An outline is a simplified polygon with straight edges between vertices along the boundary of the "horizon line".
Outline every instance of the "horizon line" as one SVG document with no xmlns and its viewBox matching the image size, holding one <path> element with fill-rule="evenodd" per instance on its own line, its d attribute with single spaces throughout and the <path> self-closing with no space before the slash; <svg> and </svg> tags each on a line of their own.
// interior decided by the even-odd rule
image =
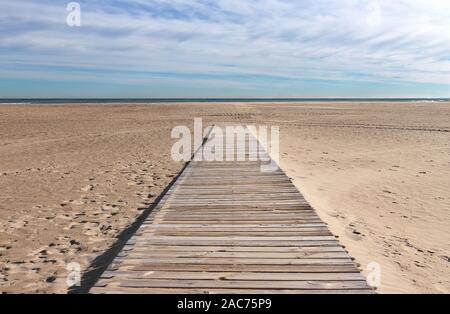
<svg viewBox="0 0 450 314">
<path fill-rule="evenodd" d="M 4 98 L 0 97 L 0 101 L 13 100 L 22 100 L 24 101 L 29 100 L 33 101 L 34 100 L 170 100 L 241 100 L 450 100 L 450 97 L 6 97 Z"/>
</svg>

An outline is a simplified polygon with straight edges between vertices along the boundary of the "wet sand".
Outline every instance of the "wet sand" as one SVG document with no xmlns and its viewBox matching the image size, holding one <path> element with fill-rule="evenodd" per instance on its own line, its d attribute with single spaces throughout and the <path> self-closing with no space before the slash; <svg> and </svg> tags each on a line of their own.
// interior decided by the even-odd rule
<svg viewBox="0 0 450 314">
<path fill-rule="evenodd" d="M 233 122 L 281 126 L 281 166 L 356 260 L 366 275 L 368 263 L 375 262 L 381 266 L 381 292 L 450 292 L 450 211 L 450 103 L 300 103 L 257 104 L 237 103 L 231 104 L 74 105 L 0 106 L 0 264 L 0 292 L 66 293 L 67 263 L 78 262 L 84 271 L 93 259 L 107 250 L 121 231 L 134 222 L 144 209 L 150 206 L 184 165 L 171 160 L 170 151 L 175 140 L 170 137 L 171 128 L 178 125 L 192 126 L 194 117 L 202 117 L 205 125 L 216 122 Z"/>
</svg>

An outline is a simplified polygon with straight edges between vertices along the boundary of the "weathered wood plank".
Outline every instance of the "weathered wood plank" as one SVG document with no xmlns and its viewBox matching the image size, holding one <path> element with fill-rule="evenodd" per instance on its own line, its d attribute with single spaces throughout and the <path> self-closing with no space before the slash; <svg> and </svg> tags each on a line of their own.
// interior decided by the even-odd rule
<svg viewBox="0 0 450 314">
<path fill-rule="evenodd" d="M 268 162 L 256 161 L 223 161 L 209 162 L 192 160 L 132 238 L 127 243 L 90 292 L 97 293 L 246 293 L 254 294 L 271 293 L 373 293 L 345 250 L 312 208 L 281 169 L 268 173 L 262 172 L 260 166 Z M 258 152 L 267 157 L 267 153 L 261 148 L 251 152 Z M 256 140 L 251 136 L 247 136 L 245 141 Z"/>
<path fill-rule="evenodd" d="M 274 290 L 279 289 L 315 290 L 330 290 L 343 289 L 354 290 L 367 289 L 367 284 L 364 280 L 354 281 L 263 281 L 249 281 L 207 280 L 164 280 L 160 279 L 148 280 L 134 280 L 131 279 L 127 280 L 119 281 L 119 287 L 140 288 L 190 288 L 227 288 L 250 289 L 265 289 L 269 287 Z"/>
<path fill-rule="evenodd" d="M 338 241 L 336 240 L 313 241 L 309 240 L 305 241 L 298 241 L 276 240 L 272 239 L 271 241 L 247 240 L 235 241 L 215 239 L 211 240 L 194 240 L 189 241 L 173 237 L 173 239 L 155 240 L 150 237 L 146 238 L 141 238 L 137 237 L 136 244 L 151 246 L 155 245 L 165 245 L 163 246 L 172 245 L 197 246 L 197 245 L 204 246 L 238 246 L 242 247 L 251 246 L 262 246 L 271 247 L 275 246 L 282 247 L 288 247 L 297 246 L 301 247 L 316 246 L 334 246 L 339 245 Z"/>
<path fill-rule="evenodd" d="M 139 258 L 162 258 L 166 257 L 187 258 L 201 258 L 205 257 L 212 258 L 261 258 L 268 259 L 273 258 L 280 259 L 321 258 L 348 258 L 348 254 L 345 252 L 314 252 L 292 253 L 270 252 L 255 253 L 253 252 L 210 252 L 206 251 L 202 252 L 190 252 L 186 251 L 182 252 L 178 252 L 156 251 L 148 252 L 141 250 L 135 250 L 129 254 L 125 253 L 120 257 Z"/>
<path fill-rule="evenodd" d="M 162 279 L 183 280 L 187 279 L 196 280 L 203 280 L 207 279 L 212 280 L 230 280 L 275 281 L 351 281 L 359 281 L 364 279 L 359 272 L 351 273 L 272 273 L 250 272 L 191 272 L 181 271 L 179 272 L 169 271 L 108 271 L 102 275 L 101 279 L 108 279 L 112 278 L 119 279 L 127 278 L 132 279 Z"/>
<path fill-rule="evenodd" d="M 198 251 L 203 252 L 260 252 L 273 253 L 277 252 L 284 253 L 299 253 L 303 252 L 307 253 L 312 252 L 312 253 L 319 252 L 346 252 L 341 246 L 305 247 L 260 247 L 256 246 L 250 247 L 228 246 L 177 246 L 174 245 L 170 246 L 152 246 L 152 252 L 194 252 Z M 143 251 L 148 252 L 148 246 L 132 246 L 126 246 L 124 251 L 128 251 L 132 250 L 137 251 Z"/>
<path fill-rule="evenodd" d="M 260 258 L 259 259 L 253 258 L 223 258 L 219 259 L 215 258 L 201 258 L 197 257 L 189 258 L 158 257 L 134 256 L 128 256 L 126 257 L 117 257 L 114 261 L 125 264 L 141 264 L 145 265 L 156 264 L 199 264 L 206 265 L 210 264 L 225 265 L 353 265 L 353 264 L 350 258 L 344 258 L 340 259 L 336 258 L 324 258 L 320 259 L 316 258 L 298 258 L 294 259 L 282 258 L 277 259 L 273 258 L 268 259 Z"/>
<path fill-rule="evenodd" d="M 203 272 L 216 271 L 248 272 L 293 273 L 353 273 L 357 271 L 353 264 L 337 265 L 328 265 L 324 264 L 312 265 L 262 265 L 258 264 L 246 265 L 239 265 L 205 264 L 141 264 L 122 264 L 120 268 L 125 270 L 148 271 L 154 271 L 158 270 L 165 271 L 196 271 Z"/>
<path fill-rule="evenodd" d="M 252 294 L 256 295 L 269 294 L 293 294 L 297 295 L 304 294 L 371 294 L 375 293 L 370 288 L 358 290 L 307 290 L 285 289 L 272 290 L 268 289 L 238 289 L 234 288 L 230 289 L 218 289 L 184 288 L 131 288 L 108 286 L 109 287 L 98 288 L 94 287 L 91 291 L 91 293 L 107 294 L 134 294 L 138 293 L 153 294 Z"/>
</svg>

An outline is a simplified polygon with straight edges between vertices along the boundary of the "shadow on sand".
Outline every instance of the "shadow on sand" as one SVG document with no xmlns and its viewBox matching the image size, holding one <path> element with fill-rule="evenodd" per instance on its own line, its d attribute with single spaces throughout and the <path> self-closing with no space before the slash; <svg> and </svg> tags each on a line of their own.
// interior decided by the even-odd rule
<svg viewBox="0 0 450 314">
<path fill-rule="evenodd" d="M 102 254 L 96 257 L 89 265 L 86 272 L 83 273 L 80 286 L 74 286 L 68 289 L 68 294 L 87 294 L 99 279 L 102 274 L 112 262 L 114 259 L 120 252 L 128 241 L 136 232 L 153 210 L 172 187 L 189 164 L 188 161 L 176 177 L 175 176 L 169 184 L 150 206 L 144 210 L 132 224 L 122 231 L 116 236 L 117 240 L 113 243 L 111 247 Z"/>
<path fill-rule="evenodd" d="M 129 226 L 116 236 L 117 240 L 111 247 L 92 261 L 86 271 L 83 273 L 80 286 L 74 286 L 68 289 L 68 294 L 84 294 L 89 293 L 89 291 L 95 284 L 114 259 L 121 251 L 130 238 L 133 236 L 149 215 L 179 178 L 184 171 L 188 166 L 190 162 L 187 162 L 177 176 L 175 176 L 169 184 L 157 198 L 152 205 L 145 209 L 143 213 Z M 202 143 L 192 155 L 191 161 L 195 155 L 204 145 L 213 129 L 214 125 L 212 125 L 203 139 Z"/>
</svg>

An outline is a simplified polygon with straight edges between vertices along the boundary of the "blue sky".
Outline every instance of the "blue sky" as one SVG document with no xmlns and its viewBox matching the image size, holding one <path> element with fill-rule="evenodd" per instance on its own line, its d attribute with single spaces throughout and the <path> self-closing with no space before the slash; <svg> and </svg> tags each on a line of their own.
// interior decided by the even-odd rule
<svg viewBox="0 0 450 314">
<path fill-rule="evenodd" d="M 362 97 L 450 97 L 450 0 L 257 0 L 102 0 L 78 1 L 81 8 L 81 27 L 69 27 L 66 22 L 68 1 L 52 0 L 0 0 L 0 98 L 53 97 Z"/>
</svg>

